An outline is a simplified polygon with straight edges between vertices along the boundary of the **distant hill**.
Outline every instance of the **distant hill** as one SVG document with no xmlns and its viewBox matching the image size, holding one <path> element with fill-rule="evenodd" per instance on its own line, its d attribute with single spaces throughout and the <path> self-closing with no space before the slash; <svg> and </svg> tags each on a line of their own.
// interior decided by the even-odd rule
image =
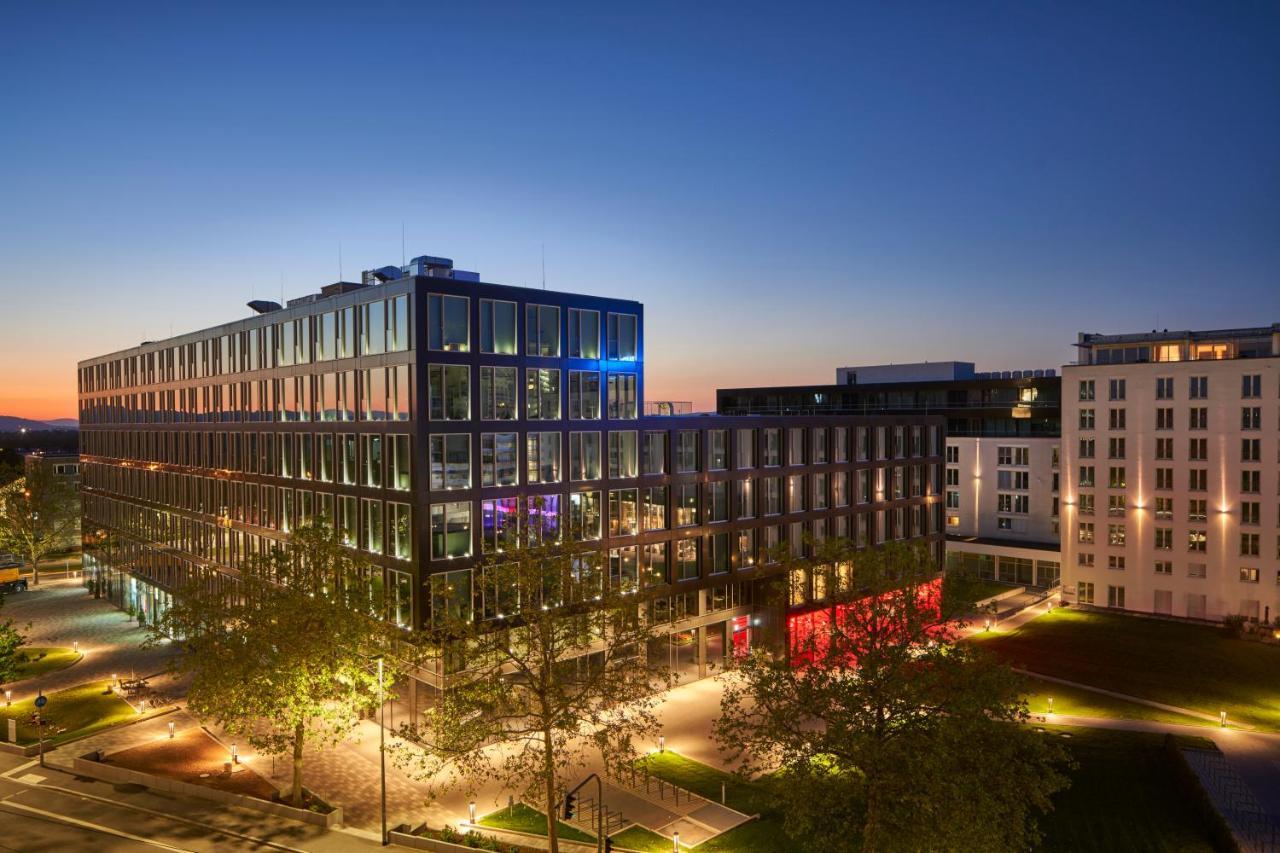
<svg viewBox="0 0 1280 853">
<path fill-rule="evenodd" d="M 73 430 L 78 429 L 78 420 L 65 418 L 48 421 L 40 421 L 10 416 L 0 415 L 0 432 L 18 432 L 23 429 L 28 431 Z"/>
</svg>

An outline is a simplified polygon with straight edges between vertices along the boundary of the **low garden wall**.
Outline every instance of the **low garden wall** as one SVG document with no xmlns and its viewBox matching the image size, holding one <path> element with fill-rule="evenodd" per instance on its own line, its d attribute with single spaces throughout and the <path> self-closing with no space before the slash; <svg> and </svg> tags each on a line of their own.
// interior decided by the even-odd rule
<svg viewBox="0 0 1280 853">
<path fill-rule="evenodd" d="M 189 796 L 242 807 L 310 824 L 331 828 L 342 826 L 342 807 L 332 807 L 328 813 L 320 813 L 295 807 L 276 801 L 270 801 L 171 779 L 117 766 L 102 763 L 100 752 L 92 752 L 73 760 L 73 768 L 76 773 L 103 781 L 115 783 L 136 784 L 159 791 Z"/>
</svg>

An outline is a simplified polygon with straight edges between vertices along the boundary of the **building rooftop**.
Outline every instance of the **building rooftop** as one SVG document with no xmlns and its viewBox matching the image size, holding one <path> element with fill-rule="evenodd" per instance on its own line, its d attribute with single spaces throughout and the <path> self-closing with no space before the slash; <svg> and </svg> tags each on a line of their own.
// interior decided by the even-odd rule
<svg viewBox="0 0 1280 853">
<path fill-rule="evenodd" d="M 1106 335 L 1081 332 L 1075 345 L 1080 351 L 1079 365 L 1088 365 L 1205 360 L 1220 360 L 1280 356 L 1280 322 L 1269 326 L 1208 330 L 1153 330 L 1149 332 Z"/>
</svg>

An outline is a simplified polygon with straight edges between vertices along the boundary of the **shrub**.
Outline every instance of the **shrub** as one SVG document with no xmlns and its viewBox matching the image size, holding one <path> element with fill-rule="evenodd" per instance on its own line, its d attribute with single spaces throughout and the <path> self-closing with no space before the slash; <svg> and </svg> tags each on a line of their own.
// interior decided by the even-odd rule
<svg viewBox="0 0 1280 853">
<path fill-rule="evenodd" d="M 1223 634 L 1229 638 L 1240 638 L 1245 628 L 1247 620 L 1245 616 L 1237 614 L 1224 616 L 1221 627 Z"/>
</svg>

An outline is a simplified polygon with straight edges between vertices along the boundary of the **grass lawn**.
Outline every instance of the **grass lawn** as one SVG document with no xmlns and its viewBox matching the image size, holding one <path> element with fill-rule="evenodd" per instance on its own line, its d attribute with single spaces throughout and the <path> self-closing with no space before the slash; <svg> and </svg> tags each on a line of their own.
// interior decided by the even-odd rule
<svg viewBox="0 0 1280 853">
<path fill-rule="evenodd" d="M 1011 585 L 988 580 L 979 580 L 974 582 L 972 587 L 969 591 L 975 601 L 979 601 L 1018 589 L 1019 585 Z"/>
<path fill-rule="evenodd" d="M 1072 787 L 1054 797 L 1054 810 L 1039 820 L 1044 842 L 1037 848 L 1042 851 L 1211 851 L 1208 838 L 1172 781 L 1173 777 L 1163 751 L 1163 736 L 1149 733 L 1058 727 L 1047 727 L 1048 735 L 1071 734 L 1067 744 L 1079 766 L 1072 774 Z"/>
<path fill-rule="evenodd" d="M 1216 726 L 1212 722 L 1118 699 L 1078 688 L 1030 678 L 1028 682 L 1028 703 L 1031 713 L 1036 715 L 1045 714 L 1048 710 L 1048 698 L 1052 697 L 1054 701 L 1053 711 L 1059 714 L 1120 719 L 1145 720 L 1197 726 Z"/>
<path fill-rule="evenodd" d="M 1280 683 L 1274 676 L 1280 669 L 1280 647 L 1225 637 L 1218 629 L 1208 626 L 1065 608 L 1057 608 L 1011 631 L 980 632 L 973 637 L 1013 665 L 1037 672 L 1210 714 L 1226 709 L 1230 719 L 1267 730 L 1280 730 Z"/>
<path fill-rule="evenodd" d="M 776 804 L 763 784 L 748 781 L 667 750 L 661 753 L 651 753 L 637 763 L 648 768 L 650 773 L 715 802 L 721 802 L 721 782 L 725 785 L 726 805 L 745 814 L 760 815 L 759 819 L 748 822 L 699 845 L 696 849 L 702 853 L 768 853 L 797 847 L 783 832 L 781 815 L 776 808 Z"/>
<path fill-rule="evenodd" d="M 20 660 L 14 682 L 63 669 L 79 661 L 83 656 L 71 648 L 57 647 L 20 647 L 17 653 Z"/>
<path fill-rule="evenodd" d="M 137 712 L 128 703 L 108 691 L 108 681 L 95 681 L 69 688 L 47 695 L 48 701 L 42 712 L 46 720 L 46 744 L 55 744 L 137 717 Z M 36 744 L 38 737 L 37 728 L 29 723 L 30 715 L 35 709 L 33 698 L 0 709 L 0 720 L 18 719 L 17 735 L 19 744 Z M 52 729 L 64 729 L 59 734 L 51 734 Z"/>
<path fill-rule="evenodd" d="M 547 832 L 547 819 L 543 813 L 522 803 L 517 803 L 509 810 L 505 807 L 482 817 L 478 822 L 482 826 L 530 833 L 545 836 Z M 595 836 L 570 825 L 557 821 L 558 837 L 570 841 L 595 842 Z"/>
<path fill-rule="evenodd" d="M 673 847 L 672 839 L 640 826 L 633 826 L 623 831 L 612 835 L 611 839 L 615 847 L 639 851 L 643 853 L 672 853 Z M 682 843 L 680 849 L 693 849 Z M 697 850 L 709 849 L 704 846 L 699 846 Z"/>
</svg>

